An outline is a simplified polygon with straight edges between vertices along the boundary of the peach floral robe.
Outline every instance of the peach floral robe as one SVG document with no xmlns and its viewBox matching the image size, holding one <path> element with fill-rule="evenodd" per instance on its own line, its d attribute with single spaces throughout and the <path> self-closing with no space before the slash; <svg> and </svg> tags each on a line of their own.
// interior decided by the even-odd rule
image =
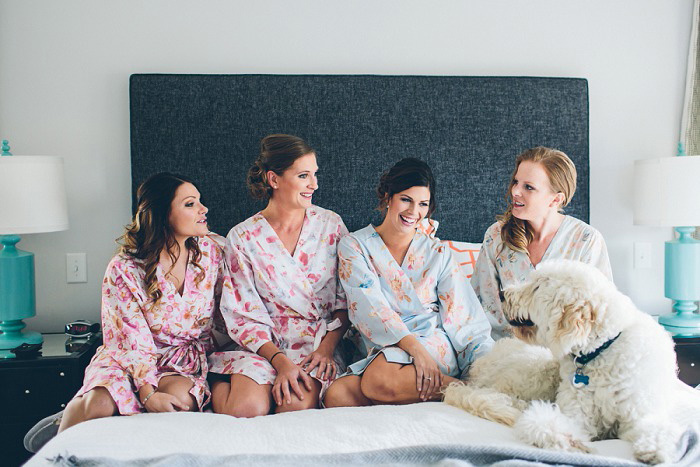
<svg viewBox="0 0 700 467">
<path fill-rule="evenodd" d="M 326 333 L 339 327 L 340 321 L 331 319 L 334 310 L 346 310 L 345 296 L 337 279 L 337 247 L 339 239 L 348 232 L 337 213 L 312 205 L 306 211 L 299 239 L 293 254 L 289 252 L 263 215 L 258 213 L 234 227 L 227 236 L 226 253 L 231 273 L 233 289 L 222 294 L 221 312 L 227 332 L 238 347 L 231 351 L 216 352 L 208 356 L 211 372 L 223 374 L 239 374 L 249 377 L 259 384 L 273 384 L 277 373 L 268 361 L 257 354 L 258 349 L 267 342 L 272 342 L 294 362 L 298 364 L 318 347 Z M 345 366 L 338 350 L 334 358 L 342 370 Z M 323 390 L 330 383 L 322 380 Z"/>
<path fill-rule="evenodd" d="M 167 280 L 161 267 L 157 266 L 157 282 L 163 295 L 158 305 L 152 308 L 152 299 L 146 294 L 145 273 L 140 260 L 117 255 L 109 263 L 103 280 L 101 313 L 104 345 L 99 348 L 85 371 L 84 383 L 75 397 L 79 396 L 96 387 L 105 387 L 116 403 L 120 414 L 129 415 L 145 411 L 136 393 L 145 383 L 157 387 L 162 376 L 183 375 L 195 383 L 190 392 L 196 398 L 200 411 L 208 401 L 210 394 L 206 379 L 208 369 L 206 353 L 212 349 L 213 312 L 217 309 L 222 287 L 226 280 L 227 270 L 224 265 L 223 238 L 214 234 L 197 239 L 202 255 L 198 263 L 204 270 L 204 278 L 197 284 L 195 279 L 201 270 L 190 262 L 187 267 L 182 297 L 171 282 Z"/>
<path fill-rule="evenodd" d="M 343 238 L 339 247 L 340 268 L 339 275 L 348 300 L 349 318 L 361 334 L 367 357 L 349 366 L 349 372 L 360 375 L 380 351 L 389 362 L 409 364 L 413 358 L 394 344 L 412 333 L 428 351 L 437 363 L 442 373 L 454 377 L 466 377 L 469 366 L 477 357 L 489 351 L 492 345 L 489 323 L 472 289 L 465 281 L 451 255 L 451 250 L 439 241 L 417 231 L 401 265 L 396 262 L 372 224 Z"/>
</svg>

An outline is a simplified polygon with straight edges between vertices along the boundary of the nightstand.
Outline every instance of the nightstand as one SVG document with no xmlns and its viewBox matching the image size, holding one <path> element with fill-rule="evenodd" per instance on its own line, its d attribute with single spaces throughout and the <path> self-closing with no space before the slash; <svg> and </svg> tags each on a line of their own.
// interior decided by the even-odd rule
<svg viewBox="0 0 700 467">
<path fill-rule="evenodd" d="M 3 427 L 0 444 L 5 448 L 1 450 L 3 465 L 11 466 L 20 465 L 32 455 L 23 448 L 23 436 L 35 423 L 47 416 L 62 410 L 82 385 L 84 370 L 101 342 L 100 334 L 75 351 L 67 353 L 65 344 L 68 337 L 64 334 L 43 334 L 42 355 L 31 359 L 0 359 L 0 417 Z"/>
<path fill-rule="evenodd" d="M 679 379 L 689 385 L 694 387 L 700 384 L 700 337 L 690 337 L 688 338 L 674 337 L 675 348 L 679 370 Z"/>
</svg>

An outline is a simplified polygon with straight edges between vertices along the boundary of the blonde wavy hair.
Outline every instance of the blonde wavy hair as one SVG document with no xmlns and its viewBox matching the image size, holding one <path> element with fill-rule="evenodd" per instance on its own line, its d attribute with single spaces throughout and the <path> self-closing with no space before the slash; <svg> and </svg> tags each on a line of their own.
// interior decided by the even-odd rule
<svg viewBox="0 0 700 467">
<path fill-rule="evenodd" d="M 165 272 L 166 276 L 170 274 L 181 252 L 169 221 L 172 201 L 179 186 L 185 183 L 194 183 L 185 177 L 168 173 L 159 173 L 152 176 L 140 185 L 137 191 L 137 211 L 134 215 L 131 223 L 126 226 L 124 234 L 117 239 L 119 247 L 118 252 L 124 256 L 140 260 L 145 273 L 145 281 L 148 295 L 152 300 L 151 308 L 157 306 L 161 299 L 163 294 L 158 285 L 156 272 L 161 253 L 165 248 L 172 262 L 171 268 Z M 199 263 L 201 252 L 196 238 L 191 237 L 186 240 L 185 245 L 188 253 L 193 252 L 191 262 L 200 270 L 195 279 L 197 285 L 204 277 L 204 270 Z"/>
<path fill-rule="evenodd" d="M 509 182 L 506 195 L 508 206 L 507 210 L 496 219 L 502 223 L 501 236 L 503 249 L 506 245 L 513 250 L 528 253 L 527 247 L 533 238 L 533 234 L 527 222 L 514 217 L 512 213 L 512 187 L 520 164 L 525 161 L 537 163 L 544 169 L 548 177 L 551 190 L 555 193 L 563 193 L 564 199 L 558 208 L 560 212 L 569 204 L 575 193 L 577 173 L 575 166 L 569 157 L 562 151 L 545 147 L 536 147 L 526 150 L 517 156 L 515 167 Z"/>
</svg>

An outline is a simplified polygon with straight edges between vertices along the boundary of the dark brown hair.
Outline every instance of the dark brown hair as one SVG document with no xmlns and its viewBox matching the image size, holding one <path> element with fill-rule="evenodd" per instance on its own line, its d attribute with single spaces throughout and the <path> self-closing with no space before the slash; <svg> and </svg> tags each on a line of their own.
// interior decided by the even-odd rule
<svg viewBox="0 0 700 467">
<path fill-rule="evenodd" d="M 280 176 L 295 163 L 297 159 L 307 154 L 316 152 L 305 141 L 296 136 L 284 134 L 271 134 L 261 140 L 259 156 L 249 170 L 247 176 L 247 184 L 252 198 L 266 200 L 271 198 L 273 190 L 267 179 L 267 172 L 272 171 Z"/>
<path fill-rule="evenodd" d="M 528 161 L 540 164 L 547 174 L 551 190 L 555 193 L 560 193 L 564 194 L 564 200 L 559 207 L 560 211 L 569 204 L 575 193 L 577 173 L 575 166 L 569 157 L 562 151 L 544 147 L 537 147 L 526 150 L 517 156 L 515 168 L 511 176 L 506 195 L 508 207 L 504 214 L 497 217 L 498 221 L 502 222 L 501 238 L 503 243 L 513 250 L 528 253 L 527 247 L 533 238 L 533 234 L 527 222 L 516 218 L 512 214 L 512 188 L 518 168 L 522 162 Z"/>
<path fill-rule="evenodd" d="M 423 161 L 416 158 L 404 158 L 398 162 L 380 177 L 379 185 L 376 190 L 379 201 L 378 210 L 383 211 L 386 209 L 390 198 L 394 195 L 415 186 L 420 186 L 427 187 L 430 192 L 429 210 L 425 218 L 429 218 L 435 210 L 436 206 L 436 199 L 435 195 L 436 187 L 436 183 L 432 172 L 428 164 Z"/>
<path fill-rule="evenodd" d="M 160 300 L 163 295 L 157 284 L 156 271 L 161 251 L 165 249 L 170 257 L 174 266 L 181 252 L 169 220 L 171 205 L 178 187 L 185 183 L 195 184 L 186 177 L 163 172 L 152 176 L 140 185 L 137 191 L 137 211 L 134 215 L 131 223 L 125 227 L 125 233 L 116 240 L 120 247 L 118 252 L 128 257 L 142 260 L 148 296 L 152 298 L 154 307 Z M 204 270 L 198 263 L 201 257 L 201 251 L 195 238 L 189 237 L 185 243 L 188 252 L 193 252 L 192 262 L 201 270 L 196 279 L 197 283 L 204 278 Z M 169 274 L 173 266 L 165 274 Z"/>
</svg>

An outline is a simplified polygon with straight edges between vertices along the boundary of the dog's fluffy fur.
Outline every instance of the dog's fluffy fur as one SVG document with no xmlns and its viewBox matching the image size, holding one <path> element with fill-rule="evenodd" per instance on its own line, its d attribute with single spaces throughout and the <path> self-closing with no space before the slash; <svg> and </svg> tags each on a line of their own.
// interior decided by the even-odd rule
<svg viewBox="0 0 700 467">
<path fill-rule="evenodd" d="M 559 384 L 559 364 L 550 351 L 544 347 L 531 345 L 514 338 L 505 338 L 497 341 L 490 352 L 476 360 L 470 368 L 467 382 L 453 383 L 445 389 L 444 402 L 463 409 L 476 416 L 507 425 L 512 426 L 528 406 L 529 401 L 544 400 L 553 401 Z"/>
<path fill-rule="evenodd" d="M 593 267 L 579 262 L 558 260 L 542 263 L 525 284 L 505 291 L 504 313 L 513 326 L 515 336 L 531 346 L 509 339 L 498 340 L 491 353 L 474 362 L 467 384 L 454 382 L 446 391 L 445 401 L 484 418 L 514 426 L 517 436 L 527 443 L 544 448 L 588 452 L 587 441 L 617 437 L 631 442 L 635 457 L 644 463 L 673 462 L 680 431 L 670 418 L 669 412 L 677 394 L 687 389 L 677 378 L 676 358 L 671 337 L 652 317 L 642 312 L 601 273 Z M 575 371 L 574 356 L 591 353 L 619 334 L 619 338 L 583 367 L 582 372 L 589 377 L 589 384 L 579 388 L 573 387 L 572 380 Z"/>
<path fill-rule="evenodd" d="M 656 463 L 673 461 L 680 432 L 669 416 L 675 393 L 680 389 L 672 338 L 652 317 L 638 310 L 629 298 L 618 291 L 612 282 L 595 268 L 579 262 L 561 260 L 544 263 L 532 274 L 528 282 L 505 292 L 504 311 L 508 320 L 515 323 L 531 321 L 532 326 L 515 327 L 515 335 L 529 342 L 547 347 L 560 362 L 560 381 L 555 404 L 535 404 L 516 421 L 515 429 L 521 439 L 539 447 L 575 450 L 588 441 L 594 439 L 619 438 L 631 442 L 635 457 L 642 462 Z M 591 353 L 619 334 L 619 338 L 583 367 L 582 372 L 589 377 L 589 384 L 579 388 L 574 387 L 572 379 L 576 369 L 573 356 Z"/>
</svg>

